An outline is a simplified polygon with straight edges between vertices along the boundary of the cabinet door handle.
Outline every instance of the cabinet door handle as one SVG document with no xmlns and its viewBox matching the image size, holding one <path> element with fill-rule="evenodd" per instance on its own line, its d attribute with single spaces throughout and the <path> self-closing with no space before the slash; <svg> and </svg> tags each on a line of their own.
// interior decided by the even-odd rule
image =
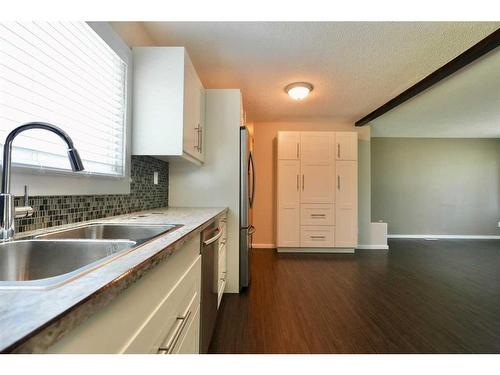
<svg viewBox="0 0 500 375">
<path fill-rule="evenodd" d="M 203 129 L 200 124 L 199 126 L 198 124 L 199 130 L 199 152 L 202 153 L 203 149 Z"/>
<path fill-rule="evenodd" d="M 305 178 L 303 173 L 302 178 L 302 191 L 304 191 L 305 183 Z"/>
<path fill-rule="evenodd" d="M 311 214 L 311 217 L 324 217 L 327 215 L 325 214 Z"/>
<path fill-rule="evenodd" d="M 197 150 L 199 150 L 199 126 L 194 128 L 195 132 L 195 141 L 194 148 Z"/>
<path fill-rule="evenodd" d="M 296 178 L 296 186 L 298 192 L 299 190 L 299 176 L 297 173 Z"/>
<path fill-rule="evenodd" d="M 297 143 L 296 146 L 296 156 L 298 160 L 299 158 L 299 143 Z"/>
<path fill-rule="evenodd" d="M 340 175 L 337 175 L 337 187 L 339 191 L 341 187 L 340 179 Z"/>
<path fill-rule="evenodd" d="M 173 333 L 164 346 L 160 346 L 158 350 L 158 354 L 171 354 L 189 318 L 191 314 L 190 309 L 182 316 L 176 318 L 176 323 L 177 325 Z"/>
<path fill-rule="evenodd" d="M 311 239 L 325 239 L 325 236 L 310 236 Z"/>
<path fill-rule="evenodd" d="M 340 160 L 341 151 L 340 153 L 340 143 L 338 143 L 337 146 L 337 156 Z"/>
</svg>

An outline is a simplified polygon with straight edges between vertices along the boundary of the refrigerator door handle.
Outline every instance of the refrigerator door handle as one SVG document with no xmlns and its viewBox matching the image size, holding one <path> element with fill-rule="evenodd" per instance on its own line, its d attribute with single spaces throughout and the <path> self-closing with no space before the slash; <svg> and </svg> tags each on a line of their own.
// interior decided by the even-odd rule
<svg viewBox="0 0 500 375">
<path fill-rule="evenodd" d="M 251 194 L 249 194 L 249 205 L 252 209 L 255 196 L 255 185 L 256 183 L 255 170 L 252 152 L 249 153 L 248 166 L 248 173 L 250 176 L 250 169 L 251 171 L 252 181 L 251 185 L 252 187 Z"/>
</svg>

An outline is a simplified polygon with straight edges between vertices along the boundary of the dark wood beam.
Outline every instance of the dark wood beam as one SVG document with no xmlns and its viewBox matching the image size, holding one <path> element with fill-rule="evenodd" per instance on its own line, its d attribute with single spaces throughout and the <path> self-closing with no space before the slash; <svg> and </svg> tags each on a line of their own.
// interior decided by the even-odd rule
<svg viewBox="0 0 500 375">
<path fill-rule="evenodd" d="M 492 50 L 500 46 L 500 29 L 498 29 L 452 60 L 424 78 L 420 81 L 392 99 L 359 120 L 355 122 L 355 126 L 362 126 L 396 107 L 442 80 L 456 72 Z"/>
</svg>

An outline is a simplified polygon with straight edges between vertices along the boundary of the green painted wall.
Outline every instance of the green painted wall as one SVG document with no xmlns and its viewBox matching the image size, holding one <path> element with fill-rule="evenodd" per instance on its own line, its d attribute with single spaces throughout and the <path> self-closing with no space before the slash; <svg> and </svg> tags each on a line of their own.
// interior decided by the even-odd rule
<svg viewBox="0 0 500 375">
<path fill-rule="evenodd" d="M 371 199 L 372 221 L 382 220 L 388 223 L 389 234 L 437 234 L 460 235 L 500 235 L 500 228 L 496 225 L 500 219 L 500 139 L 446 139 L 424 138 L 371 138 L 371 157 L 372 195 Z"/>
</svg>

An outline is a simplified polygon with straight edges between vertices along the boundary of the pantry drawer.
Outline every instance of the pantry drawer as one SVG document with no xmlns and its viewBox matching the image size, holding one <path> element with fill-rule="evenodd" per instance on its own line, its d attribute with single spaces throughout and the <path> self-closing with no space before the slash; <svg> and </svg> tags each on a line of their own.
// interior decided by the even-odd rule
<svg viewBox="0 0 500 375">
<path fill-rule="evenodd" d="M 334 226 L 301 226 L 300 243 L 301 247 L 334 247 Z"/>
<path fill-rule="evenodd" d="M 303 227 L 305 225 L 310 226 L 317 226 L 319 225 L 330 226 L 334 225 L 334 204 L 301 204 L 301 220 L 300 222 Z"/>
</svg>

